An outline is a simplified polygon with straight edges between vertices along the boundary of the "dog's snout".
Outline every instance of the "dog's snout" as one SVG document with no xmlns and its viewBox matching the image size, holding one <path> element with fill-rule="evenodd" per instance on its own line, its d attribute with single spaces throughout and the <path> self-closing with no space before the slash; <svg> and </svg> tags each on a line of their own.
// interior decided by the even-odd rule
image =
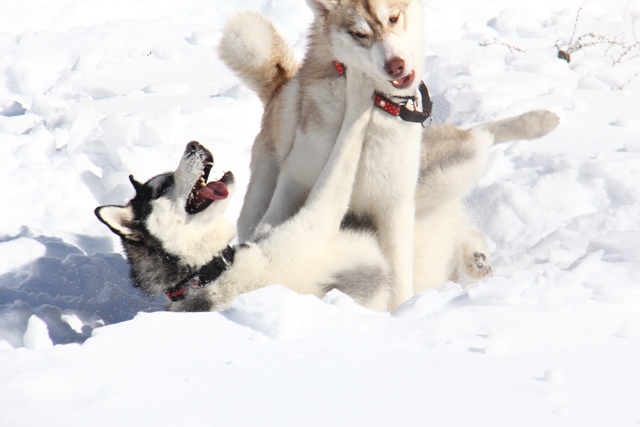
<svg viewBox="0 0 640 427">
<path fill-rule="evenodd" d="M 400 77 L 404 74 L 405 66 L 405 61 L 401 58 L 397 57 L 393 57 L 385 63 L 384 69 L 387 74 L 393 79 Z"/>
</svg>

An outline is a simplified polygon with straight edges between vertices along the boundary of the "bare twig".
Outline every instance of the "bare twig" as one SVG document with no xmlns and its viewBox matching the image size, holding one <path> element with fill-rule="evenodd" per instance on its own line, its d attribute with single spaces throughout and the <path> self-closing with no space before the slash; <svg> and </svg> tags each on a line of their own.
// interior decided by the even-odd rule
<svg viewBox="0 0 640 427">
<path fill-rule="evenodd" d="M 577 32 L 578 25 L 582 11 L 586 3 L 586 0 L 585 1 L 579 8 L 576 14 L 576 17 L 574 23 L 573 31 L 571 37 L 570 36 L 569 46 L 573 45 L 573 43 L 575 36 Z"/>
<path fill-rule="evenodd" d="M 571 55 L 579 50 L 600 45 L 607 46 L 605 53 L 611 60 L 613 65 L 622 63 L 640 56 L 640 41 L 636 33 L 636 23 L 634 18 L 632 21 L 632 33 L 634 41 L 630 43 L 626 41 L 626 34 L 622 33 L 612 37 L 592 32 L 586 33 L 576 37 L 578 27 L 580 19 L 585 3 L 583 3 L 577 11 L 573 29 L 569 42 L 566 48 L 562 47 L 560 40 L 556 41 L 555 46 L 558 52 L 558 57 L 568 62 L 571 62 Z M 638 53 L 632 54 L 638 49 Z"/>
<path fill-rule="evenodd" d="M 579 8 L 577 12 L 571 37 L 570 36 L 568 47 L 566 50 L 561 48 L 560 40 L 556 41 L 555 46 L 558 52 L 557 57 L 564 60 L 570 64 L 571 58 L 571 53 L 574 51 L 570 48 L 574 45 L 574 40 L 576 35 L 581 13 L 585 5 L 586 0 Z"/>
<path fill-rule="evenodd" d="M 508 43 L 501 40 L 496 37 L 492 37 L 494 38 L 490 41 L 488 41 L 480 42 L 479 45 L 484 47 L 489 46 L 502 46 L 508 48 L 510 52 L 520 52 L 524 53 L 526 51 L 516 46 Z"/>
<path fill-rule="evenodd" d="M 624 89 L 624 88 L 639 76 L 640 76 L 640 70 L 637 71 L 637 72 L 624 83 L 619 87 L 620 90 Z"/>
<path fill-rule="evenodd" d="M 635 59 L 635 58 L 640 57 L 640 41 L 636 33 L 636 22 L 634 18 L 632 21 L 632 33 L 634 42 L 629 44 L 624 44 L 621 46 L 623 50 L 620 55 L 616 58 L 612 58 L 614 64 L 618 64 Z M 637 51 L 637 53 L 633 54 L 634 51 Z"/>
</svg>

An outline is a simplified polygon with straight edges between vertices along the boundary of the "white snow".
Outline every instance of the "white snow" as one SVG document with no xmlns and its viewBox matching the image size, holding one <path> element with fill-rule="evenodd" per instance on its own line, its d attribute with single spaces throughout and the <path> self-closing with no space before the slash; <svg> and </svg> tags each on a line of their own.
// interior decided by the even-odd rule
<svg viewBox="0 0 640 427">
<path fill-rule="evenodd" d="M 31 262 L 45 255 L 46 249 L 44 245 L 35 240 L 23 237 L 19 237 L 0 244 L 0 274 L 8 272 Z"/>
<path fill-rule="evenodd" d="M 32 315 L 29 319 L 27 324 L 27 328 L 24 334 L 24 345 L 27 349 L 38 350 L 43 350 L 54 346 L 49 336 L 48 328 L 45 322 L 36 315 Z"/>
<path fill-rule="evenodd" d="M 627 54 L 618 46 L 593 46 L 572 53 L 571 64 L 557 58 L 556 43 L 567 49 L 582 5 L 574 39 L 590 32 L 631 45 L 639 39 L 640 0 L 541 0 L 537 2 L 424 0 L 428 64 L 425 79 L 435 100 L 435 119 L 465 126 L 538 108 L 551 108 L 563 117 L 559 129 L 540 140 L 493 147 L 486 174 L 467 198 L 476 222 L 494 243 L 493 276 L 466 291 L 454 284 L 416 296 L 393 314 L 368 311 L 335 290 L 320 300 L 275 285 L 238 298 L 231 309 L 220 313 L 166 313 L 163 299 L 149 300 L 131 288 L 118 240 L 91 213 L 98 204 L 122 203 L 132 194 L 127 175 L 143 180 L 176 166 L 185 143 L 196 139 L 214 151 L 217 170 L 234 170 L 239 184 L 227 216 L 236 219 L 248 179 L 249 150 L 260 123 L 261 103 L 217 58 L 215 48 L 223 23 L 235 10 L 257 9 L 274 21 L 301 57 L 312 14 L 302 0 L 239 0 L 234 2 L 147 0 L 28 0 L 3 3 L 0 19 L 0 375 L 0 425 L 9 427 L 62 426 L 383 426 L 636 426 L 640 424 L 640 54 L 638 45 Z"/>
</svg>

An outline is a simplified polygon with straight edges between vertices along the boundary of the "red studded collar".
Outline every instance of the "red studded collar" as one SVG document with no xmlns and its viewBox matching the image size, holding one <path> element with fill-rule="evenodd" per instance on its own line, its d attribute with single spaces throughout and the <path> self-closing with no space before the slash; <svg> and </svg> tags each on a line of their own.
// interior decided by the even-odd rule
<svg viewBox="0 0 640 427">
<path fill-rule="evenodd" d="M 419 87 L 419 93 L 423 107 L 422 111 L 409 109 L 407 105 L 409 101 L 413 101 L 413 106 L 417 105 L 418 97 L 403 97 L 401 102 L 395 102 L 386 97 L 381 93 L 376 91 L 373 96 L 374 105 L 391 115 L 399 117 L 403 120 L 416 123 L 423 123 L 430 118 L 433 105 L 426 84 L 422 81 Z M 346 66 L 335 59 L 333 63 L 337 73 L 341 77 L 346 75 Z"/>
</svg>

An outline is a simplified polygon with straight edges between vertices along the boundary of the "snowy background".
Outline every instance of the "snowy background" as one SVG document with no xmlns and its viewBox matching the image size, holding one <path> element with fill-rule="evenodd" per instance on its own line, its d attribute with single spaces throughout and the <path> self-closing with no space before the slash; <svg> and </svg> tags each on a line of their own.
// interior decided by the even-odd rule
<svg viewBox="0 0 640 427">
<path fill-rule="evenodd" d="M 442 291 L 421 293 L 392 315 L 365 311 L 341 294 L 331 293 L 322 301 L 274 286 L 240 297 L 226 313 L 159 313 L 165 301 L 145 298 L 131 288 L 118 240 L 92 214 L 98 204 L 123 203 L 133 194 L 126 176 L 131 173 L 140 181 L 176 166 L 186 142 L 197 139 L 213 151 L 219 170 L 234 170 L 239 182 L 228 216 L 236 219 L 247 182 L 250 147 L 259 127 L 261 104 L 223 65 L 214 51 L 224 22 L 235 10 L 256 9 L 272 19 L 302 57 L 311 14 L 303 0 L 172 1 L 168 0 L 1 0 L 0 11 L 0 426 L 373 426 L 640 426 L 640 47 L 640 0 L 544 0 L 520 3 L 504 0 L 426 0 L 427 83 L 435 99 L 435 118 L 465 126 L 545 107 L 563 116 L 559 129 L 540 140 L 493 147 L 487 172 L 467 200 L 480 227 L 494 243 L 493 275 L 464 294 L 452 283 Z M 566 51 L 570 43 L 594 41 L 590 33 L 609 42 L 573 51 L 571 64 L 557 58 L 556 43 Z"/>
</svg>

